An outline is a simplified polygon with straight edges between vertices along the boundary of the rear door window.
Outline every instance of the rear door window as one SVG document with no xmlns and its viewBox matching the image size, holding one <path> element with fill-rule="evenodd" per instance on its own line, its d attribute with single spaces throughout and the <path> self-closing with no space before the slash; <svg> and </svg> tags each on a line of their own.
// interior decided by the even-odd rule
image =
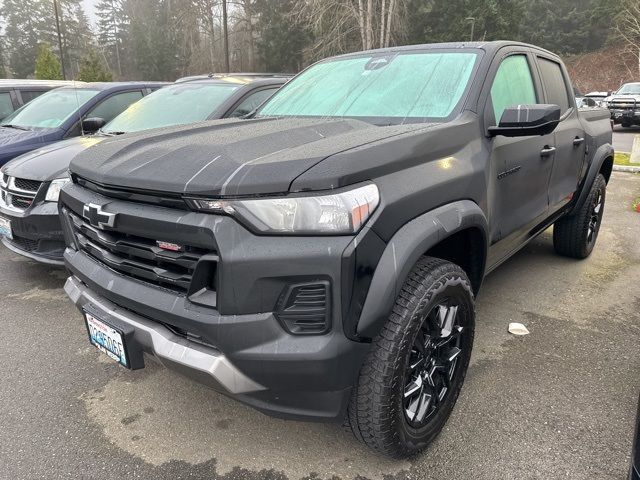
<svg viewBox="0 0 640 480">
<path fill-rule="evenodd" d="M 132 104 L 141 99 L 143 96 L 141 91 L 134 91 L 130 92 L 127 92 L 115 94 L 103 101 L 90 111 L 84 118 L 101 118 L 108 122 L 110 121 L 125 110 Z"/>
<path fill-rule="evenodd" d="M 560 106 L 562 112 L 564 113 L 570 108 L 571 104 L 569 99 L 567 86 L 560 65 L 556 62 L 544 58 L 538 57 L 538 62 L 542 78 L 546 93 L 548 103 Z"/>
<path fill-rule="evenodd" d="M 247 114 L 251 112 L 261 105 L 266 100 L 273 95 L 278 88 L 273 88 L 269 89 L 265 89 L 250 93 L 247 97 L 246 96 L 229 115 L 229 117 L 239 117 Z"/>
<path fill-rule="evenodd" d="M 496 122 L 498 124 L 506 108 L 522 104 L 537 104 L 537 98 L 532 75 L 526 55 L 522 54 L 518 54 L 509 56 L 503 60 L 498 69 L 491 88 L 491 98 Z"/>
<path fill-rule="evenodd" d="M 14 111 L 12 102 L 11 97 L 9 92 L 2 92 L 0 95 L 0 120 L 11 114 Z"/>
<path fill-rule="evenodd" d="M 28 91 L 20 91 L 21 99 L 22 97 L 23 104 L 25 104 L 31 101 L 46 92 L 42 90 L 38 91 L 34 90 L 30 90 Z"/>
</svg>

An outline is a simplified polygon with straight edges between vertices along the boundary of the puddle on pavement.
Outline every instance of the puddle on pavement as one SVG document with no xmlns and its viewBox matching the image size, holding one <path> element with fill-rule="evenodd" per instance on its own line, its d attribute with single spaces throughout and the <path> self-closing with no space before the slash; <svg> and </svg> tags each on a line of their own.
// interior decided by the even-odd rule
<svg viewBox="0 0 640 480">
<path fill-rule="evenodd" d="M 282 473 L 292 480 L 310 476 L 315 473 L 319 479 L 338 477 L 346 480 L 358 476 L 377 480 L 409 468 L 409 462 L 391 460 L 371 452 L 337 424 L 307 423 L 280 420 L 268 417 L 224 396 L 181 377 L 148 361 L 147 369 L 137 372 L 123 372 L 102 388 L 82 396 L 89 418 L 98 423 L 110 441 L 123 450 L 154 465 L 160 465 L 174 460 L 197 464 L 215 459 L 217 475 L 227 474 L 236 467 L 253 471 L 272 470 Z"/>
</svg>

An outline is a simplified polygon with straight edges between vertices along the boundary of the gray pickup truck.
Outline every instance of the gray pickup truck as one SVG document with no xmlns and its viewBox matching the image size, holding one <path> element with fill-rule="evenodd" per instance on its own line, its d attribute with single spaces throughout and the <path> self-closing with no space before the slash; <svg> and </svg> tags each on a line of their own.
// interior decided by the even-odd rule
<svg viewBox="0 0 640 480">
<path fill-rule="evenodd" d="M 132 369 L 143 368 L 146 353 L 163 364 L 267 414 L 288 418 L 345 421 L 361 441 L 385 454 L 401 458 L 426 447 L 442 429 L 456 402 L 469 364 L 476 325 L 474 302 L 485 276 L 552 224 L 555 250 L 561 255 L 584 260 L 596 245 L 614 155 L 609 114 L 605 109 L 578 111 L 566 69 L 556 55 L 530 45 L 508 42 L 408 46 L 350 54 L 321 61 L 299 74 L 256 111 L 241 119 L 217 121 L 108 139 L 82 153 L 70 165 L 72 180 L 60 194 L 60 210 L 67 246 L 63 257 L 71 274 L 64 289 L 83 314 L 90 342 L 122 365 Z"/>
<path fill-rule="evenodd" d="M 621 86 L 618 91 L 605 98 L 604 102 L 611 112 L 611 117 L 615 124 L 619 124 L 623 127 L 627 128 L 636 125 L 640 125 L 640 83 L 628 83 Z"/>
</svg>

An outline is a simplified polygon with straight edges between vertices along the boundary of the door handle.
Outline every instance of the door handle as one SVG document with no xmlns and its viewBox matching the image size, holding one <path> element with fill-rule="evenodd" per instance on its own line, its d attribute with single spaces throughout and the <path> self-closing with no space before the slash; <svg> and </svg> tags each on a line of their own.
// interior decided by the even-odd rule
<svg viewBox="0 0 640 480">
<path fill-rule="evenodd" d="M 585 139 L 581 137 L 576 137 L 573 141 L 573 145 L 576 146 L 580 146 L 583 142 L 584 144 Z"/>
<path fill-rule="evenodd" d="M 541 157 L 548 157 L 554 154 L 556 150 L 556 147 L 545 146 L 541 151 L 540 153 Z"/>
</svg>

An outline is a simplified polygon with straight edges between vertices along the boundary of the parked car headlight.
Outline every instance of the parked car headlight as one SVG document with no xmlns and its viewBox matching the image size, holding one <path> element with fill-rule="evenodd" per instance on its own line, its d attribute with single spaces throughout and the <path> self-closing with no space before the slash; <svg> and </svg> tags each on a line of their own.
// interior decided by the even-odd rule
<svg viewBox="0 0 640 480">
<path fill-rule="evenodd" d="M 378 188 L 372 183 L 357 188 L 336 193 L 311 196 L 299 196 L 253 199 L 226 200 L 192 199 L 193 206 L 199 210 L 210 212 L 229 214 L 248 224 L 260 233 L 323 234 L 351 234 L 357 232 L 368 219 L 377 207 L 380 200 Z"/>
<path fill-rule="evenodd" d="M 66 177 L 67 178 L 56 179 L 52 181 L 48 189 L 46 194 L 45 201 L 56 202 L 58 201 L 61 189 L 68 183 L 70 182 L 70 178 Z"/>
</svg>

